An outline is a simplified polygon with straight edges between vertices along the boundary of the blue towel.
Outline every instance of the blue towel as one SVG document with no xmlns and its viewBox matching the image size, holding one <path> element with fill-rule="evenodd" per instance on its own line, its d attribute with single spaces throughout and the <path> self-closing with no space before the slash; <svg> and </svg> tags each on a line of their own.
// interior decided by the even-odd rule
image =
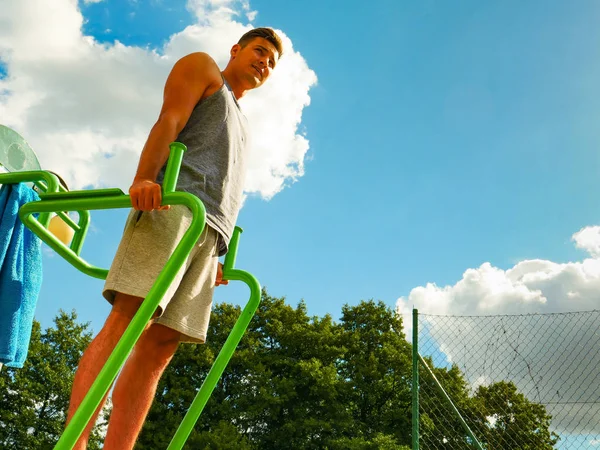
<svg viewBox="0 0 600 450">
<path fill-rule="evenodd" d="M 0 361 L 8 367 L 22 368 L 28 352 L 35 309 L 41 286 L 42 272 L 41 240 L 23 225 L 18 215 L 19 207 L 28 202 L 39 200 L 39 195 L 24 183 L 12 185 L 3 185 L 0 191 Z"/>
</svg>

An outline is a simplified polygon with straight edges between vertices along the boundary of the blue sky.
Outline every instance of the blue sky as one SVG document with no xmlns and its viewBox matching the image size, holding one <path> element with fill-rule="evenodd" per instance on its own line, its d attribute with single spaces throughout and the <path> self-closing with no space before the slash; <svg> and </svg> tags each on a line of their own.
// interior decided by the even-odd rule
<svg viewBox="0 0 600 450">
<path fill-rule="evenodd" d="M 283 99 L 286 87 L 299 90 L 295 100 L 301 115 L 290 136 L 303 136 L 310 148 L 300 154 L 303 168 L 266 196 L 268 175 L 257 175 L 257 187 L 246 201 L 238 222 L 244 229 L 237 266 L 255 274 L 272 296 L 285 296 L 292 306 L 304 298 L 310 314 L 340 316 L 342 306 L 373 298 L 405 313 L 414 305 L 424 312 L 451 314 L 552 312 L 597 309 L 600 284 L 600 215 L 598 204 L 600 157 L 600 86 L 600 3 L 590 0 L 573 3 L 554 0 L 487 2 L 472 1 L 370 2 L 278 2 L 253 0 L 246 10 L 240 2 L 227 3 L 239 14 L 211 24 L 228 47 L 237 37 L 225 32 L 232 23 L 248 25 L 247 13 L 257 11 L 251 25 L 281 29 L 294 45 L 290 60 L 305 78 L 285 84 L 286 71 L 273 91 Z M 164 78 L 173 59 L 159 57 L 204 48 L 208 34 L 189 38 L 203 20 L 201 2 L 146 0 L 105 0 L 94 3 L 80 3 L 78 12 L 68 1 L 58 2 L 68 27 L 51 14 L 43 26 L 55 26 L 30 44 L 27 17 L 14 1 L 11 26 L 0 32 L 0 93 L 10 91 L 0 103 L 0 121 L 22 132 L 48 167 L 63 168 L 72 185 L 125 185 L 141 148 L 140 143 L 155 119 Z M 101 296 L 102 281 L 87 278 L 47 251 L 44 256 L 44 280 L 36 317 L 47 327 L 59 309 L 73 310 L 97 332 L 110 309 Z M 91 262 L 107 268 L 117 247 L 126 211 L 92 213 L 93 224 L 83 254 Z M 252 118 L 261 110 L 268 119 L 257 121 L 256 134 L 268 133 L 290 122 L 282 100 L 258 96 L 247 105 Z M 71 66 L 64 65 L 61 50 L 86 38 L 104 46 L 96 58 L 76 60 L 70 49 Z M 234 284 L 217 289 L 216 301 L 245 303 L 247 290 Z M 61 57 L 39 51 L 44 78 L 35 78 L 32 60 L 45 39 Z M 111 147 L 115 166 L 84 153 L 90 145 Z M 289 162 L 289 138 L 286 134 L 281 141 L 282 160 Z M 77 93 L 75 106 L 64 99 L 66 86 Z M 30 107 L 28 93 L 40 91 L 38 107 Z M 47 7 L 39 0 L 29 0 L 33 12 Z M 106 83 L 84 84 L 86 79 L 96 77 Z M 121 66 L 104 64 L 114 56 Z M 110 67 L 127 67 L 118 76 Z M 305 92 L 310 98 L 310 106 L 301 102 Z M 69 80 L 69 73 L 84 74 Z"/>
<path fill-rule="evenodd" d="M 451 5 L 443 2 L 401 5 L 394 2 L 354 3 L 344 20 L 333 20 L 329 5 L 312 2 L 285 4 L 255 1 L 250 6 L 259 13 L 253 23 L 283 29 L 318 77 L 318 84 L 310 89 L 311 104 L 303 111 L 301 127 L 310 143 L 304 175 L 269 201 L 251 197 L 240 214 L 239 224 L 245 228 L 237 265 L 255 273 L 273 296 L 286 296 L 290 304 L 305 299 L 310 313 L 339 315 L 341 305 L 371 298 L 380 299 L 392 306 L 413 288 L 431 281 L 441 286 L 457 282 L 466 269 L 487 262 L 505 270 L 526 257 L 564 262 L 582 257 L 569 240 L 572 233 L 599 220 L 595 199 L 598 183 L 597 81 L 599 73 L 596 21 L 599 9 L 595 2 L 579 2 L 577 9 L 562 2 L 505 2 L 493 5 L 466 1 Z M 160 48 L 170 35 L 194 21 L 183 2 L 102 2 L 82 6 L 85 32 L 101 42 Z M 47 258 L 39 318 L 46 323 L 59 307 L 74 308 L 97 329 L 104 311 L 99 294 L 101 283 L 65 272 L 57 258 Z M 91 261 L 108 266 L 122 226 L 123 212 L 94 214 L 95 235 L 90 236 L 85 252 Z M 218 289 L 217 300 L 238 301 L 238 292 L 232 287 Z M 74 281 L 65 288 L 65 276 Z"/>
</svg>

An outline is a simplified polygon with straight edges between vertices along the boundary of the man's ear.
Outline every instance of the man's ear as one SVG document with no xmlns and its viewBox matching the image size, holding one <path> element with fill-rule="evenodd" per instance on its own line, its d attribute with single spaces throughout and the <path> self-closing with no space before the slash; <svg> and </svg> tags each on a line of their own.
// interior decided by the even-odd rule
<svg viewBox="0 0 600 450">
<path fill-rule="evenodd" d="M 233 45 L 230 51 L 230 54 L 231 58 L 234 58 L 241 49 L 242 48 L 240 44 L 236 44 L 234 45 Z"/>
</svg>

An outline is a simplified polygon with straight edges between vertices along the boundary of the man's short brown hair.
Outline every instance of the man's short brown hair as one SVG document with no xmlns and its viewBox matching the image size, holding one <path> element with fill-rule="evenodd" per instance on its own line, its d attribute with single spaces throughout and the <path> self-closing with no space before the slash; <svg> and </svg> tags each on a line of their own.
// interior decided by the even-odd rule
<svg viewBox="0 0 600 450">
<path fill-rule="evenodd" d="M 276 34 L 274 30 L 270 28 L 262 27 L 264 28 L 256 28 L 251 30 L 247 32 L 239 39 L 238 44 L 244 47 L 252 40 L 258 37 L 263 38 L 269 41 L 275 48 L 279 54 L 279 58 L 281 58 L 283 51 L 283 45 L 280 37 Z"/>
</svg>

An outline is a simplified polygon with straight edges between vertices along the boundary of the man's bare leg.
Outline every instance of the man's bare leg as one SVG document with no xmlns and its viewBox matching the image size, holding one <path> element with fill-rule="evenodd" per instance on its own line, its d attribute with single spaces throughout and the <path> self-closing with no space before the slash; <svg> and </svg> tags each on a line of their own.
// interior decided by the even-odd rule
<svg viewBox="0 0 600 450">
<path fill-rule="evenodd" d="M 158 383 L 163 372 L 168 365 L 178 346 L 181 333 L 159 324 L 152 324 L 142 335 L 134 348 L 117 381 L 112 397 L 113 407 L 104 444 L 104 450 L 132 450 L 153 401 Z"/>
<path fill-rule="evenodd" d="M 143 299 L 123 294 L 117 293 L 113 307 L 102 329 L 86 349 L 81 359 L 74 379 L 67 420 L 67 425 L 79 406 L 127 327 Z M 97 417 L 106 399 L 106 395 L 85 429 L 73 450 L 86 450 L 88 439 Z"/>
</svg>

